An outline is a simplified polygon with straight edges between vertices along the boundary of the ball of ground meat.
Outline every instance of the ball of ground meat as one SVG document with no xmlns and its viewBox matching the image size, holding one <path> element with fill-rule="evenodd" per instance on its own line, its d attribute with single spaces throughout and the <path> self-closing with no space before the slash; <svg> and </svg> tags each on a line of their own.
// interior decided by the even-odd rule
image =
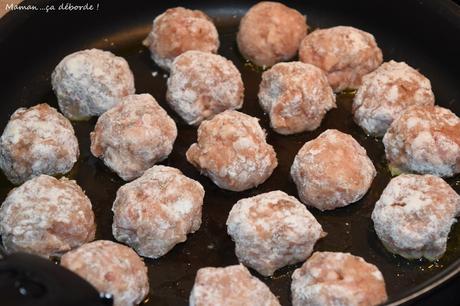
<svg viewBox="0 0 460 306">
<path fill-rule="evenodd" d="M 73 127 L 69 121 L 55 109 L 46 104 L 39 104 L 29 108 L 20 108 L 13 113 L 0 139 L 0 167 L 8 179 L 15 184 L 19 184 L 31 178 L 41 174 L 55 175 L 68 173 L 73 167 L 79 156 L 79 150 L 78 141 L 75 135 Z"/>
<path fill-rule="evenodd" d="M 244 86 L 239 72 L 232 62 L 219 55 L 198 51 L 188 51 L 176 57 L 171 67 L 171 72 L 167 82 L 167 89 L 166 98 L 172 108 L 190 125 L 194 125 L 199 124 L 202 120 L 211 118 L 213 116 L 228 109 L 238 109 L 242 107 L 244 95 Z"/>
<path fill-rule="evenodd" d="M 366 133 L 375 136 L 383 136 L 395 118 L 401 114 L 408 107 L 414 105 L 434 105 L 434 95 L 431 89 L 430 81 L 419 72 L 403 62 L 390 61 L 383 64 L 374 71 L 364 76 L 362 84 L 357 92 L 353 102 L 354 121 L 363 128 Z"/>
<path fill-rule="evenodd" d="M 326 77 L 322 70 L 312 65 L 299 62 L 290 62 L 288 63 L 279 63 L 275 65 L 269 70 L 263 73 L 258 96 L 259 102 L 263 110 L 269 114 L 271 127 L 278 133 L 287 135 L 307 131 L 311 131 L 318 128 L 326 112 L 336 106 L 334 93 L 329 85 Z"/>
<path fill-rule="evenodd" d="M 240 262 L 265 276 L 270 276 L 277 270 L 287 265 L 293 264 L 304 261 L 310 255 L 317 240 L 326 235 L 321 226 L 305 206 L 295 198 L 281 191 L 273 191 L 252 197 L 239 200 L 231 210 L 227 222 L 227 231 L 235 242 L 235 252 Z"/>
<path fill-rule="evenodd" d="M 199 125 L 197 143 L 192 144 L 186 153 L 187 160 L 213 181 L 217 185 L 221 188 L 234 191 L 243 191 L 257 186 L 264 182 L 270 176 L 277 165 L 276 153 L 271 145 L 267 144 L 265 132 L 258 123 L 258 119 L 233 110 L 228 110 L 217 115 L 213 119 L 204 121 Z"/>
<path fill-rule="evenodd" d="M 201 224 L 201 220 L 204 191 L 203 187 L 196 181 L 184 176 L 180 170 L 174 168 L 162 166 L 154 166 L 146 171 L 141 177 L 121 187 L 118 191 L 112 209 L 114 216 L 112 227 L 114 237 L 119 241 L 124 243 L 135 249 L 137 253 L 144 257 L 157 258 L 162 256 L 168 252 L 177 244 L 186 240 L 186 234 L 196 232 Z"/>
<path fill-rule="evenodd" d="M 365 306 L 379 305 L 387 300 L 387 295 L 384 280 L 382 274 L 376 266 L 366 262 L 363 258 L 346 253 L 334 252 L 315 252 L 299 269 L 295 270 L 292 276 L 291 290 L 293 306 L 312 305 L 332 306 L 336 305 Z"/>
<path fill-rule="evenodd" d="M 432 174 L 445 177 L 450 177 L 460 172 L 460 118 L 449 110 L 438 106 L 412 106 L 407 109 L 396 119 L 393 121 L 383 139 L 386 156 L 391 168 L 397 172 L 414 172 L 424 174 Z"/>
<path fill-rule="evenodd" d="M 248 60 L 259 66 L 271 66 L 281 61 L 286 61 L 294 57 L 297 52 L 301 41 L 307 34 L 307 30 L 306 17 L 297 11 L 277 2 L 267 2 L 261 2 L 251 7 L 241 20 L 237 37 L 237 42 L 240 53 Z"/>
<path fill-rule="evenodd" d="M 367 155 L 365 149 L 351 136 L 336 130 L 326 130 L 315 139 L 308 142 L 301 148 L 295 158 L 291 168 L 291 175 L 296 185 L 301 201 L 307 205 L 312 206 L 322 211 L 346 206 L 361 199 L 368 190 L 376 174 L 376 170 L 372 162 Z"/>
<path fill-rule="evenodd" d="M 101 293 L 112 294 L 114 301 L 114 306 L 132 306 L 140 304 L 148 294 L 149 288 L 147 269 L 142 259 L 129 247 L 110 241 L 99 240 L 84 245 L 63 255 L 61 259 L 61 265 L 77 274 L 86 280 L 91 284 Z"/>
<path fill-rule="evenodd" d="M 40 175 L 13 189 L 8 195 L 0 208 L 0 233 L 5 249 L 8 253 L 21 252 L 26 252 L 46 257 L 59 255 L 94 239 L 96 227 L 91 202 L 75 181 L 71 181 L 64 177 L 59 179 L 46 175 Z"/>
<path fill-rule="evenodd" d="M 171 152 L 177 135 L 177 129 L 175 123 L 164 110 L 150 94 L 129 95 L 121 99 L 117 105 L 99 117 L 94 130 L 91 134 L 91 151 L 94 156 L 102 159 L 107 166 L 114 171 L 124 180 L 131 180 L 142 175 L 145 171 L 156 163 L 166 159 Z"/>
<path fill-rule="evenodd" d="M 91 49 L 75 52 L 65 57 L 56 67 L 52 74 L 52 87 L 57 97 L 60 109 L 65 116 L 72 120 L 81 120 L 93 116 L 97 116 L 103 113 L 115 105 L 121 97 L 135 93 L 134 78 L 126 60 L 124 58 L 116 56 L 113 53 L 96 49 Z"/>
<path fill-rule="evenodd" d="M 460 196 L 441 178 L 431 175 L 404 174 L 392 179 L 383 192 L 380 198 L 376 203 L 372 214 L 372 218 L 377 235 L 388 250 L 409 259 L 425 257 L 430 260 L 435 260 L 441 257 L 446 250 L 448 235 L 452 225 L 456 222 L 455 217 L 460 216 Z"/>
<path fill-rule="evenodd" d="M 299 58 L 303 62 L 312 64 L 324 70 L 327 75 L 330 84 L 334 91 L 337 92 L 347 89 L 357 89 L 361 84 L 363 76 L 376 69 L 382 62 L 382 53 L 374 38 L 371 34 L 352 27 L 342 26 L 332 27 L 332 28 L 316 30 L 305 37 L 300 45 L 299 52 Z"/>
<path fill-rule="evenodd" d="M 151 53 L 151 57 L 158 66 L 168 71 L 175 57 L 189 50 L 197 50 L 205 52 L 216 53 L 219 47 L 219 39 L 217 30 L 211 19 L 206 14 L 199 10 L 191 10 L 181 7 L 177 7 L 166 10 L 163 14 L 156 17 L 153 22 L 153 26 L 152 30 L 143 42 L 144 46 L 148 47 Z"/>
<path fill-rule="evenodd" d="M 279 306 L 280 304 L 278 300 L 264 283 L 255 277 L 251 275 L 247 268 L 242 265 L 235 265 L 222 268 L 209 267 L 198 269 L 194 285 L 191 292 L 189 303 L 190 306 L 213 306 L 217 305 L 224 306 L 232 306 L 236 305 L 245 306 Z"/>
</svg>

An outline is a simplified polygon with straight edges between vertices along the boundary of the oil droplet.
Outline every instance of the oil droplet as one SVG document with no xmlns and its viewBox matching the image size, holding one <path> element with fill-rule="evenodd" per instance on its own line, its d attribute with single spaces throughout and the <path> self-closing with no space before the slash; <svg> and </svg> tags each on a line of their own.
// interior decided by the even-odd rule
<svg viewBox="0 0 460 306">
<path fill-rule="evenodd" d="M 248 60 L 246 60 L 244 64 L 244 66 L 248 68 L 253 71 L 261 73 L 268 69 L 268 67 L 266 66 L 259 66 L 255 64 Z"/>
<path fill-rule="evenodd" d="M 150 298 L 148 295 L 142 302 L 143 304 L 147 304 L 149 302 Z"/>
</svg>

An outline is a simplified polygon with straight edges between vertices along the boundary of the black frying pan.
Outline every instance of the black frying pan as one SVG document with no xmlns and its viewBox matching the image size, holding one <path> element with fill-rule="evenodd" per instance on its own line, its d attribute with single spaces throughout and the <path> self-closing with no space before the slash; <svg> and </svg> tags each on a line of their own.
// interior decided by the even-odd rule
<svg viewBox="0 0 460 306">
<path fill-rule="evenodd" d="M 416 298 L 450 280 L 446 290 L 437 289 L 434 299 L 419 302 L 427 306 L 432 303 L 455 304 L 448 295 L 455 296 L 460 288 L 459 279 L 454 277 L 460 270 L 460 226 L 454 226 L 451 232 L 446 254 L 434 264 L 424 260 L 409 261 L 393 255 L 385 250 L 375 234 L 370 216 L 375 202 L 390 179 L 384 156 L 381 140 L 368 137 L 353 123 L 350 111 L 352 94 L 339 94 L 338 108 L 328 113 L 321 127 L 317 131 L 290 136 L 277 135 L 270 130 L 268 120 L 258 105 L 256 97 L 261 73 L 246 65 L 237 50 L 235 39 L 239 19 L 253 3 L 244 1 L 161 1 L 131 1 L 123 3 L 112 1 L 99 1 L 98 10 L 81 12 L 71 11 L 15 11 L 0 19 L 0 56 L 1 62 L 0 129 L 4 128 L 10 115 L 19 107 L 46 102 L 57 108 L 57 103 L 51 89 L 50 76 L 55 66 L 65 55 L 78 50 L 94 47 L 109 50 L 127 59 L 134 73 L 137 93 L 151 93 L 177 122 L 179 133 L 173 152 L 164 163 L 181 169 L 184 174 L 200 181 L 206 189 L 202 226 L 198 232 L 189 236 L 186 242 L 176 246 L 171 252 L 157 260 L 145 259 L 149 272 L 151 291 L 146 305 L 186 305 L 197 269 L 207 266 L 224 266 L 238 263 L 234 253 L 234 245 L 226 233 L 225 221 L 231 206 L 239 199 L 278 188 L 297 197 L 295 186 L 289 178 L 289 169 L 295 155 L 304 142 L 314 138 L 327 128 L 335 128 L 352 135 L 366 148 L 378 171 L 370 191 L 362 200 L 350 206 L 329 212 L 312 211 L 329 235 L 316 245 L 315 250 L 343 251 L 364 257 L 368 261 L 377 265 L 385 277 L 390 303 L 398 304 Z M 178 5 L 202 9 L 213 17 L 219 31 L 221 44 L 220 54 L 232 60 L 241 72 L 246 89 L 243 111 L 261 119 L 261 124 L 268 132 L 268 142 L 275 146 L 280 164 L 270 179 L 256 189 L 238 193 L 221 190 L 185 161 L 185 151 L 196 138 L 196 128 L 187 126 L 165 103 L 165 79 L 162 72 L 150 59 L 148 51 L 140 43 L 151 28 L 151 20 L 166 9 Z M 453 2 L 428 0 L 410 1 L 281 1 L 308 15 L 308 23 L 311 28 L 350 24 L 374 34 L 386 60 L 402 60 L 417 68 L 431 80 L 437 104 L 447 107 L 460 115 L 460 9 Z M 74 126 L 80 143 L 81 157 L 69 176 L 77 180 L 92 201 L 97 221 L 97 239 L 113 239 L 111 232 L 112 214 L 110 210 L 116 191 L 124 182 L 89 153 L 89 134 L 96 122 L 94 118 L 86 122 L 75 122 Z M 252 271 L 268 285 L 283 305 L 290 305 L 290 275 L 300 264 L 280 269 L 272 278 L 265 278 Z M 0 182 L 0 201 L 13 186 L 1 175 Z M 48 4 L 60 5 L 59 1 L 25 1 L 43 7 Z M 458 176 L 447 181 L 460 193 L 460 180 Z M 152 76 L 153 71 L 158 71 L 157 77 Z M 75 5 L 82 1 L 71 1 Z"/>
</svg>

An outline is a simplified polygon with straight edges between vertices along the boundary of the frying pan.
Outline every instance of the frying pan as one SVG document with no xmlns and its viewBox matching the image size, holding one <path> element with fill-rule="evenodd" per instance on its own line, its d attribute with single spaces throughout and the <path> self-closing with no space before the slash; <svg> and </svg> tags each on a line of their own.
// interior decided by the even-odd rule
<svg viewBox="0 0 460 306">
<path fill-rule="evenodd" d="M 207 266 L 225 266 L 237 263 L 233 243 L 226 233 L 225 221 L 232 206 L 239 199 L 278 189 L 297 197 L 295 186 L 289 177 L 289 168 L 297 151 L 305 142 L 314 138 L 327 128 L 335 128 L 352 135 L 367 151 L 379 172 L 370 190 L 362 200 L 347 207 L 328 212 L 310 210 L 329 234 L 315 246 L 315 250 L 351 252 L 378 266 L 385 278 L 389 297 L 389 304 L 395 305 L 416 299 L 432 289 L 450 280 L 451 294 L 460 288 L 457 274 L 460 270 L 460 226 L 456 225 L 451 230 L 447 251 L 439 261 L 433 263 L 423 260 L 405 260 L 386 251 L 375 234 L 370 217 L 374 204 L 391 177 L 387 167 L 381 140 L 369 137 L 353 123 L 351 112 L 352 92 L 337 95 L 338 107 L 327 114 L 321 126 L 316 131 L 287 136 L 278 135 L 271 131 L 267 117 L 258 106 L 257 95 L 261 72 L 247 64 L 239 54 L 234 40 L 240 18 L 254 2 L 229 0 L 224 1 L 158 1 L 99 2 L 98 9 L 91 11 L 12 11 L 0 20 L 1 89 L 0 94 L 0 129 L 4 128 L 13 110 L 45 102 L 57 108 L 57 102 L 51 90 L 50 77 L 52 70 L 65 55 L 82 49 L 95 47 L 111 51 L 126 58 L 134 74 L 137 93 L 151 93 L 176 121 L 179 131 L 173 152 L 163 164 L 179 168 L 188 176 L 199 181 L 206 189 L 203 213 L 203 223 L 199 231 L 189 236 L 186 242 L 178 245 L 168 254 L 157 260 L 144 259 L 148 267 L 151 291 L 145 305 L 186 305 L 196 272 L 199 268 Z M 148 51 L 140 43 L 150 30 L 153 18 L 168 8 L 179 5 L 202 9 L 214 19 L 219 32 L 221 44 L 219 53 L 232 60 L 241 72 L 245 86 L 245 101 L 242 111 L 261 119 L 260 123 L 267 130 L 268 142 L 274 146 L 278 155 L 279 165 L 271 177 L 258 188 L 239 193 L 221 190 L 189 164 L 185 159 L 185 152 L 196 139 L 196 128 L 187 126 L 165 103 L 166 74 L 151 61 Z M 460 8 L 448 0 L 370 1 L 281 1 L 307 15 L 310 28 L 323 28 L 339 25 L 350 25 L 374 34 L 386 60 L 404 61 L 418 69 L 431 80 L 437 104 L 449 108 L 460 116 Z M 113 239 L 111 232 L 112 213 L 110 209 L 117 189 L 125 183 L 89 153 L 89 135 L 96 121 L 95 117 L 88 121 L 73 123 L 80 145 L 81 157 L 68 176 L 77 180 L 92 201 L 97 223 L 97 239 Z M 283 268 L 269 278 L 253 273 L 267 284 L 283 305 L 290 305 L 290 275 L 299 264 Z M 0 180 L 0 201 L 14 187 L 1 175 Z M 447 180 L 456 191 L 460 192 L 459 176 Z M 50 1 L 25 1 L 25 4 L 57 4 Z M 455 304 L 446 297 L 442 304 Z M 75 6 L 80 1 L 71 1 Z"/>
</svg>

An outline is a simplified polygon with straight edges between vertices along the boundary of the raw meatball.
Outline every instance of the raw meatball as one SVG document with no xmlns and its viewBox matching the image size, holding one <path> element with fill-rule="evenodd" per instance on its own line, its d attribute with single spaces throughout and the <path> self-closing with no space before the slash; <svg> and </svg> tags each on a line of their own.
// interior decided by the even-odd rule
<svg viewBox="0 0 460 306">
<path fill-rule="evenodd" d="M 223 268 L 217 268 L 209 267 L 198 269 L 194 285 L 191 292 L 189 304 L 191 306 L 279 306 L 280 304 L 277 299 L 266 285 L 262 281 L 251 275 L 247 268 L 242 265 L 236 265 Z"/>
<path fill-rule="evenodd" d="M 375 168 L 372 162 L 367 155 L 365 149 L 351 136 L 336 130 L 326 130 L 315 139 L 308 142 L 301 148 L 295 158 L 291 168 L 291 175 L 296 185 L 301 201 L 307 205 L 315 207 L 321 211 L 334 209 L 340 207 L 344 207 L 361 199 L 368 190 L 376 174 Z"/>
<path fill-rule="evenodd" d="M 302 62 L 313 64 L 326 72 L 330 84 L 334 91 L 337 92 L 347 89 L 357 89 L 361 84 L 363 76 L 376 69 L 382 62 L 382 53 L 377 45 L 373 35 L 358 29 L 352 27 L 342 26 L 332 27 L 332 28 L 316 30 L 304 38 L 300 45 L 299 53 L 299 57 Z"/>
<path fill-rule="evenodd" d="M 126 60 L 124 58 L 116 56 L 113 53 L 96 49 L 91 49 L 75 52 L 65 57 L 56 67 L 52 74 L 52 87 L 57 97 L 60 109 L 66 117 L 72 120 L 80 120 L 93 116 L 97 116 L 103 113 L 115 105 L 121 97 L 135 93 L 134 78 Z"/>
<path fill-rule="evenodd" d="M 237 42 L 239 50 L 244 57 L 259 66 L 272 66 L 278 62 L 288 60 L 295 56 L 298 50 L 300 42 L 307 34 L 307 30 L 306 17 L 301 14 L 297 11 L 277 2 L 261 2 L 251 7 L 241 20 L 237 37 Z"/>
<path fill-rule="evenodd" d="M 438 177 L 430 175 L 403 174 L 392 179 L 383 192 L 380 198 L 375 205 L 372 217 L 377 235 L 389 251 L 410 259 L 424 257 L 430 260 L 434 260 L 440 258 L 446 250 L 448 235 L 452 225 L 456 222 L 456 218 L 460 213 L 460 196 L 444 181 Z"/>
<path fill-rule="evenodd" d="M 57 175 L 69 173 L 79 156 L 79 152 L 78 141 L 74 133 L 74 129 L 69 121 L 55 109 L 46 104 L 39 104 L 30 108 L 20 108 L 13 113 L 0 139 L 0 167 L 8 179 L 15 184 L 19 184 L 31 178 L 41 174 Z"/>
<path fill-rule="evenodd" d="M 8 253 L 19 252 L 25 252 L 47 257 L 61 254 L 94 239 L 96 226 L 94 222 L 94 216 L 91 203 L 82 190 L 75 182 L 64 177 L 59 180 L 47 175 L 40 175 L 13 189 L 8 195 L 0 208 L 0 233 L 5 248 Z"/>
<path fill-rule="evenodd" d="M 270 176 L 277 165 L 276 153 L 271 145 L 267 144 L 265 133 L 258 123 L 258 119 L 236 111 L 229 110 L 215 116 L 213 119 L 202 122 L 198 130 L 198 136 L 197 143 L 192 144 L 186 153 L 187 160 L 191 163 L 221 188 L 236 191 L 243 191 L 258 186 Z"/>
<path fill-rule="evenodd" d="M 264 276 L 270 276 L 277 270 L 285 266 L 303 261 L 310 255 L 317 240 L 326 235 L 321 226 L 305 206 L 295 198 L 281 191 L 273 191 L 248 198 L 239 200 L 231 210 L 227 222 L 227 231 L 235 242 L 235 252 L 240 262 L 254 269 Z"/>
<path fill-rule="evenodd" d="M 213 53 L 217 53 L 219 46 L 219 39 L 217 30 L 211 19 L 204 12 L 197 10 L 191 10 L 181 7 L 177 7 L 166 10 L 163 14 L 156 17 L 153 22 L 153 26 L 152 30 L 143 42 L 144 45 L 149 48 L 152 58 L 158 66 L 166 70 L 169 70 L 174 58 L 183 53 L 189 50 L 196 50 Z"/>
<path fill-rule="evenodd" d="M 130 306 L 140 304 L 147 295 L 149 290 L 149 285 L 147 272 L 147 268 L 141 258 L 129 247 L 109 241 L 100 240 L 86 244 L 75 250 L 69 252 L 62 256 L 61 261 L 61 265 L 79 275 L 90 283 L 101 293 L 105 293 L 112 294 L 114 299 L 114 306 Z"/>
<path fill-rule="evenodd" d="M 171 72 L 167 82 L 167 91 L 166 98 L 171 106 L 188 124 L 192 125 L 199 124 L 202 120 L 211 118 L 214 115 L 229 109 L 238 109 L 242 107 L 244 95 L 244 86 L 239 72 L 232 62 L 219 55 L 198 51 L 187 51 L 176 58 L 171 67 Z"/>
<path fill-rule="evenodd" d="M 196 232 L 200 228 L 204 193 L 204 189 L 199 183 L 183 175 L 181 171 L 174 168 L 162 166 L 154 166 L 146 171 L 142 176 L 134 181 L 123 186 L 119 189 L 112 209 L 114 216 L 112 227 L 114 238 L 134 248 L 141 256 L 153 258 L 157 258 L 167 253 L 177 244 L 186 240 L 186 234 Z"/>
<path fill-rule="evenodd" d="M 378 136 L 383 136 L 394 119 L 398 116 L 408 107 L 412 105 L 434 105 L 434 97 L 431 87 L 430 81 L 417 71 L 403 62 L 390 61 L 381 65 L 379 68 L 363 77 L 363 83 L 357 92 L 353 102 L 353 110 L 355 122 L 362 127 L 367 134 Z"/>
<path fill-rule="evenodd" d="M 175 123 L 150 94 L 141 94 L 123 97 L 117 105 L 99 117 L 94 130 L 91 134 L 91 151 L 94 156 L 102 159 L 107 166 L 114 171 L 124 180 L 131 180 L 140 176 L 149 168 L 158 162 L 166 159 L 171 152 L 177 135 L 177 129 Z"/>
<path fill-rule="evenodd" d="M 384 280 L 382 274 L 376 266 L 366 262 L 363 258 L 346 253 L 334 252 L 315 252 L 299 269 L 295 270 L 292 276 L 292 280 L 291 289 L 293 306 L 313 305 L 330 306 L 342 305 L 353 306 L 366 306 L 379 305 L 387 300 L 387 295 Z"/>
<path fill-rule="evenodd" d="M 460 119 L 453 113 L 449 110 L 438 106 L 412 106 L 402 113 L 398 118 L 394 120 L 383 139 L 386 155 L 391 167 L 398 171 L 415 172 L 425 174 L 432 174 L 447 177 L 460 173 Z"/>
<path fill-rule="evenodd" d="M 326 112 L 336 106 L 335 100 L 335 96 L 322 70 L 312 65 L 299 62 L 292 62 L 288 63 L 280 63 L 275 65 L 269 70 L 263 73 L 258 96 L 260 105 L 265 112 L 269 114 L 271 127 L 278 133 L 287 135 L 307 131 L 311 131 L 318 128 Z"/>
</svg>

